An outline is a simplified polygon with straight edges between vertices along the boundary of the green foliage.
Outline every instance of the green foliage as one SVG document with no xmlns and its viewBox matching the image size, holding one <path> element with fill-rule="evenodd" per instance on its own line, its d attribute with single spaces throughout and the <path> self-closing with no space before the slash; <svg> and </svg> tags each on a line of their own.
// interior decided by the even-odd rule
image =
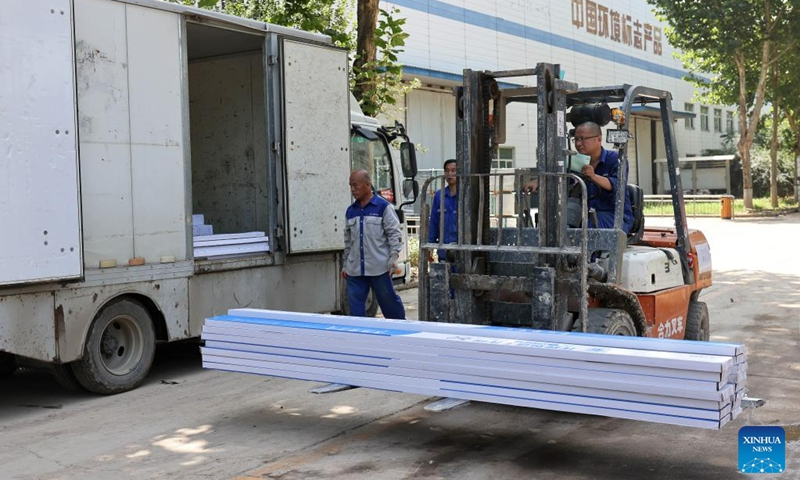
<svg viewBox="0 0 800 480">
<path fill-rule="evenodd" d="M 771 161 L 769 148 L 759 147 L 754 147 L 751 152 L 751 161 L 753 188 L 754 197 L 770 197 L 770 183 Z M 792 180 L 794 169 L 793 156 L 784 150 L 779 150 L 778 155 L 778 173 L 777 177 L 778 191 L 778 196 L 790 196 L 794 193 Z"/>
<path fill-rule="evenodd" d="M 351 74 L 351 90 L 358 85 L 363 93 L 360 103 L 365 115 L 376 116 L 387 108 L 396 105 L 396 98 L 404 93 L 406 88 L 402 81 L 402 66 L 398 61 L 398 56 L 403 50 L 408 34 L 404 32 L 402 28 L 406 21 L 404 18 L 396 18 L 399 9 L 393 8 L 389 11 L 380 8 L 376 30 L 376 60 L 366 63 L 359 69 L 354 68 Z"/>
<path fill-rule="evenodd" d="M 762 48 L 765 41 L 787 46 L 796 39 L 800 30 L 800 0 L 722 0 L 706 1 L 664 0 L 648 0 L 659 19 L 668 23 L 665 33 L 670 44 L 682 52 L 678 55 L 691 74 L 688 79 L 704 90 L 703 98 L 713 104 L 738 104 L 740 80 L 735 58 L 742 58 L 745 69 L 748 108 L 752 107 L 756 96 L 755 85 L 762 68 Z"/>
<path fill-rule="evenodd" d="M 774 210 L 771 204 L 771 199 L 768 197 L 761 198 L 753 198 L 753 211 L 762 212 L 770 211 Z M 779 199 L 778 210 L 784 210 L 798 207 L 797 203 L 793 197 L 780 197 Z M 747 213 L 748 209 L 744 205 L 743 201 L 739 200 L 734 200 L 734 213 Z"/>
<path fill-rule="evenodd" d="M 408 236 L 408 261 L 411 267 L 418 268 L 419 266 L 419 240 L 418 236 Z"/>
</svg>

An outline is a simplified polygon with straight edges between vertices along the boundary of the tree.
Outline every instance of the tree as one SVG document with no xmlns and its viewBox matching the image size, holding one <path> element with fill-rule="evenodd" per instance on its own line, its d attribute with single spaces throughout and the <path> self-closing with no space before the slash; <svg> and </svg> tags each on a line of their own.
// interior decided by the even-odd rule
<svg viewBox="0 0 800 480">
<path fill-rule="evenodd" d="M 782 130 L 782 140 L 781 147 L 791 152 L 793 160 L 793 174 L 794 196 L 795 200 L 800 199 L 800 189 L 797 183 L 798 174 L 797 167 L 798 159 L 800 159 L 800 79 L 796 74 L 800 68 L 800 53 L 793 49 L 779 60 L 777 70 L 780 80 L 776 89 L 770 98 L 776 98 L 775 102 L 781 104 L 781 113 L 788 125 L 788 129 Z"/>
<path fill-rule="evenodd" d="M 743 193 L 746 208 L 753 208 L 753 192 L 750 157 L 750 151 L 765 101 L 768 72 L 773 64 L 779 60 L 782 54 L 794 48 L 800 23 L 798 6 L 800 0 L 725 0 L 703 1 L 673 0 L 648 0 L 659 17 L 668 24 L 666 35 L 671 45 L 680 50 L 680 57 L 690 73 L 688 79 L 703 90 L 703 97 L 713 104 L 737 104 L 740 137 L 737 146 L 742 162 L 744 188 Z M 785 46 L 778 53 L 776 45 Z"/>
<path fill-rule="evenodd" d="M 355 58 L 353 65 L 353 71 L 357 74 L 370 68 L 375 63 L 376 57 L 376 44 L 375 40 L 379 9 L 379 0 L 358 0 L 357 5 L 357 36 Z M 353 90 L 354 95 L 362 105 L 363 108 L 365 101 L 370 101 L 368 92 L 374 89 L 374 78 L 364 78 L 360 81 L 356 81 Z"/>
</svg>

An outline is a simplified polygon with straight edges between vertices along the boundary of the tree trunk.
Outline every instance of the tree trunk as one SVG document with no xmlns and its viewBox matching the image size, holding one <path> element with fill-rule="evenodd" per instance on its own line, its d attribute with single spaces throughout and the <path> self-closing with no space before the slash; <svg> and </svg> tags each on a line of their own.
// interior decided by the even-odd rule
<svg viewBox="0 0 800 480">
<path fill-rule="evenodd" d="M 772 208 L 775 209 L 778 207 L 778 185 L 777 181 L 778 163 L 777 157 L 778 153 L 778 134 L 779 112 L 779 99 L 776 99 L 773 108 L 772 137 L 771 140 L 771 150 L 770 154 L 771 158 L 770 187 L 770 195 Z M 773 78 L 773 87 L 775 92 L 777 92 L 778 86 L 778 70 L 774 65 L 772 70 Z"/>
<path fill-rule="evenodd" d="M 745 68 L 745 52 L 740 49 L 734 54 L 734 59 L 739 75 L 739 104 L 740 138 L 737 146 L 741 157 L 743 177 L 743 194 L 744 208 L 753 209 L 753 198 L 752 177 L 750 159 L 750 148 L 753 142 L 760 118 L 761 110 L 763 106 L 766 87 L 767 74 L 770 58 L 771 45 L 770 41 L 764 41 L 762 49 L 761 69 L 754 93 L 754 102 L 748 121 L 747 114 L 748 110 L 747 99 L 747 80 Z"/>
<path fill-rule="evenodd" d="M 357 72 L 363 70 L 365 65 L 370 66 L 376 59 L 376 51 L 375 34 L 379 11 L 379 0 L 358 0 L 357 7 L 357 34 L 356 57 L 352 68 Z M 374 101 L 370 98 L 365 98 L 367 92 L 374 91 L 374 85 L 361 81 L 357 81 L 352 94 L 362 103 Z"/>
</svg>

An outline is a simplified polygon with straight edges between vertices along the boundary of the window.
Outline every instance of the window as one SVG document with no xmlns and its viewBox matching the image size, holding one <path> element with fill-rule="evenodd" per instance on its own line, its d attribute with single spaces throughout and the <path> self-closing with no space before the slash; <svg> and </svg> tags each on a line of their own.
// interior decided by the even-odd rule
<svg viewBox="0 0 800 480">
<path fill-rule="evenodd" d="M 702 131 L 709 131 L 709 111 L 708 107 L 702 106 L 700 108 L 700 126 Z"/>
<path fill-rule="evenodd" d="M 727 112 L 726 113 L 726 131 L 729 135 L 734 133 L 734 127 L 733 112 L 729 111 Z"/>
<path fill-rule="evenodd" d="M 391 156 L 387 146 L 380 136 L 372 134 L 369 139 L 355 129 L 351 136 L 351 165 L 353 169 L 362 168 L 371 174 L 373 190 L 388 201 L 394 203 L 395 195 L 393 184 Z"/>
<path fill-rule="evenodd" d="M 685 124 L 686 129 L 694 130 L 695 126 L 694 115 L 684 118 Z M 694 114 L 694 104 L 690 103 L 684 103 L 684 109 L 687 113 Z"/>
<path fill-rule="evenodd" d="M 714 132 L 717 133 L 721 133 L 722 131 L 722 113 L 721 109 L 714 109 Z"/>
<path fill-rule="evenodd" d="M 514 151 L 513 147 L 499 147 L 498 150 L 497 156 L 492 162 L 492 169 L 507 168 L 513 168 L 514 165 L 513 158 Z"/>
</svg>

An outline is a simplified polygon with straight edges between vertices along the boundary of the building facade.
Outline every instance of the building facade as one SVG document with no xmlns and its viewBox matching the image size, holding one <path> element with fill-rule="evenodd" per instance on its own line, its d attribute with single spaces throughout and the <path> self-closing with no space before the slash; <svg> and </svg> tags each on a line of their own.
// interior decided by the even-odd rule
<svg viewBox="0 0 800 480">
<path fill-rule="evenodd" d="M 645 0 L 394 0 L 381 2 L 381 8 L 398 7 L 400 17 L 406 18 L 405 32 L 410 35 L 400 59 L 407 79 L 419 78 L 423 87 L 412 91 L 405 98 L 405 121 L 412 139 L 425 148 L 418 156 L 421 169 L 440 169 L 444 159 L 455 157 L 455 103 L 452 88 L 460 84 L 463 69 L 484 70 L 504 70 L 534 67 L 538 62 L 559 63 L 567 79 L 583 87 L 625 84 L 641 85 L 670 91 L 673 96 L 672 106 L 681 118 L 676 123 L 679 157 L 695 156 L 722 146 L 724 133 L 735 132 L 735 108 L 697 103 L 694 85 L 682 80 L 687 73 L 666 40 L 663 23 L 658 20 Z M 662 193 L 656 160 L 664 157 L 662 125 L 652 112 L 642 109 L 628 122 L 634 138 L 629 147 L 630 181 L 642 186 L 646 193 Z M 536 106 L 513 104 L 508 108 L 507 143 L 501 147 L 494 166 L 523 168 L 536 166 Z"/>
</svg>

